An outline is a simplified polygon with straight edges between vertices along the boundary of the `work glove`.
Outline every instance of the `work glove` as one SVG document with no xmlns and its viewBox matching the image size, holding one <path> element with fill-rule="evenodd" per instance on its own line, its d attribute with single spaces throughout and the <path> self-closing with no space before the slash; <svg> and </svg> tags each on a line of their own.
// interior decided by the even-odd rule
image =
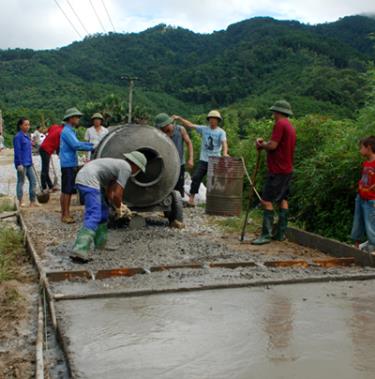
<svg viewBox="0 0 375 379">
<path fill-rule="evenodd" d="M 17 168 L 17 172 L 19 172 L 21 174 L 25 173 L 24 172 L 24 166 L 22 165 L 18 165 Z"/>
<path fill-rule="evenodd" d="M 132 213 L 130 209 L 124 204 L 122 203 L 120 207 L 115 209 L 116 215 L 116 219 L 130 218 L 132 217 Z"/>
</svg>

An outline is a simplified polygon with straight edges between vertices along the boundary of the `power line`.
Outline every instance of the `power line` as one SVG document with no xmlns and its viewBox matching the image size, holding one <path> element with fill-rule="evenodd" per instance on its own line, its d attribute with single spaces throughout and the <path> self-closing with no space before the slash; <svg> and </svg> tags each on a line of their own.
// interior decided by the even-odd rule
<svg viewBox="0 0 375 379">
<path fill-rule="evenodd" d="M 96 10 L 92 2 L 92 0 L 89 0 L 89 1 L 94 12 L 96 17 L 100 24 L 104 32 L 105 34 L 106 32 L 106 31 L 102 22 L 99 16 L 99 15 Z"/>
<path fill-rule="evenodd" d="M 82 37 L 81 33 L 78 30 L 74 25 L 67 15 L 66 13 L 60 5 L 57 0 L 54 0 L 55 3 L 58 7 L 66 19 L 74 30 L 78 35 L 81 39 Z"/>
<path fill-rule="evenodd" d="M 116 32 L 116 30 L 113 23 L 112 19 L 108 10 L 105 4 L 104 0 L 101 0 L 103 6 L 107 14 L 109 20 L 112 26 L 114 32 Z"/>
<path fill-rule="evenodd" d="M 71 4 L 69 0 L 66 0 L 70 8 L 75 16 L 78 20 L 81 26 L 87 35 L 90 34 L 85 26 L 82 21 L 78 14 L 77 14 L 75 10 Z"/>
</svg>

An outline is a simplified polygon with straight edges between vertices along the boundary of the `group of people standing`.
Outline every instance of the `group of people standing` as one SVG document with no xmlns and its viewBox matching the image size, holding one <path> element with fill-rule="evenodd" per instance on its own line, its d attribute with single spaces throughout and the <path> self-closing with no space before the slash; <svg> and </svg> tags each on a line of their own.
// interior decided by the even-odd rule
<svg viewBox="0 0 375 379">
<path fill-rule="evenodd" d="M 61 168 L 61 221 L 68 224 L 75 222 L 70 213 L 71 198 L 77 186 L 85 201 L 85 220 L 76 241 L 72 257 L 87 261 L 88 247 L 94 241 L 99 247 L 106 239 L 106 225 L 108 217 L 107 201 L 104 201 L 100 189 L 106 187 L 105 199 L 110 199 L 115 205 L 117 214 L 121 216 L 130 212 L 122 202 L 122 198 L 127 180 L 141 171 L 145 172 L 147 161 L 145 156 L 137 151 L 124 155 L 124 160 L 107 158 L 90 161 L 92 152 L 109 131 L 103 127 L 103 116 L 96 112 L 92 117 L 93 126 L 86 130 L 84 143 L 78 140 L 75 129 L 79 125 L 82 114 L 77 108 L 67 109 L 64 119 L 64 125 L 53 125 L 39 149 L 42 162 L 41 182 L 44 190 L 57 191 L 49 176 L 49 164 L 53 152 L 59 153 Z M 256 149 L 266 151 L 268 172 L 262 194 L 263 219 L 261 235 L 251 242 L 255 245 L 263 245 L 275 240 L 284 241 L 287 229 L 289 206 L 288 201 L 293 172 L 294 153 L 296 144 L 296 131 L 289 119 L 293 114 L 291 106 L 287 101 L 279 100 L 270 108 L 275 120 L 270 140 L 266 141 L 262 138 L 256 138 Z M 180 174 L 175 188 L 183 198 L 186 165 L 191 170 L 194 165 L 194 154 L 192 142 L 185 128 L 195 130 L 201 137 L 200 155 L 193 174 L 187 206 L 195 207 L 195 197 L 203 180 L 207 173 L 209 157 L 229 156 L 226 132 L 220 125 L 223 119 L 219 111 L 213 110 L 207 114 L 208 125 L 197 125 L 179 115 L 158 114 L 155 119 L 155 126 L 172 139 L 178 153 L 180 161 Z M 352 236 L 358 246 L 363 234 L 367 234 L 370 247 L 375 249 L 375 208 L 373 204 L 375 200 L 375 136 L 361 141 L 361 154 L 368 158 L 363 170 L 356 207 Z M 15 166 L 17 170 L 17 198 L 23 207 L 23 186 L 26 176 L 29 180 L 30 206 L 36 206 L 35 186 L 36 180 L 33 172 L 31 142 L 28 132 L 31 124 L 27 118 L 21 118 L 17 125 L 19 130 L 14 139 Z M 87 151 L 88 161 L 77 177 L 78 166 L 77 151 Z M 278 212 L 277 224 L 274 224 L 275 211 L 275 204 Z M 189 154 L 185 158 L 185 145 Z"/>
<path fill-rule="evenodd" d="M 74 187 L 74 180 L 72 186 L 72 180 L 75 176 L 75 172 L 78 166 L 76 152 L 79 150 L 91 151 L 98 145 L 100 141 L 109 131 L 102 125 L 104 120 L 103 116 L 99 113 L 95 113 L 92 117 L 92 126 L 86 130 L 85 137 L 87 142 L 81 143 L 77 138 L 73 129 L 79 125 L 79 121 L 82 114 L 77 108 L 72 108 L 66 111 L 64 118 L 64 123 L 50 126 L 46 136 L 42 142 L 41 137 L 40 125 L 37 127 L 33 134 L 33 138 L 30 137 L 30 120 L 23 116 L 17 123 L 17 133 L 13 139 L 14 153 L 14 161 L 17 172 L 17 188 L 16 192 L 20 207 L 25 207 L 23 188 L 26 178 L 29 180 L 29 198 L 31 207 L 38 206 L 36 199 L 36 186 L 37 182 L 36 173 L 33 166 L 33 158 L 32 154 L 33 148 L 38 150 L 41 160 L 41 169 L 40 178 L 42 191 L 49 192 L 55 192 L 59 190 L 56 181 L 52 181 L 49 172 L 54 152 L 60 156 L 62 176 L 61 180 L 62 184 L 62 218 L 63 222 L 71 222 L 70 213 L 66 205 L 70 203 L 69 199 L 74 190 L 70 187 Z M 63 126 L 67 126 L 66 130 Z M 61 138 L 63 134 L 65 138 Z M 75 153 L 71 153 L 73 149 Z M 54 162 L 52 163 L 54 169 Z"/>
</svg>

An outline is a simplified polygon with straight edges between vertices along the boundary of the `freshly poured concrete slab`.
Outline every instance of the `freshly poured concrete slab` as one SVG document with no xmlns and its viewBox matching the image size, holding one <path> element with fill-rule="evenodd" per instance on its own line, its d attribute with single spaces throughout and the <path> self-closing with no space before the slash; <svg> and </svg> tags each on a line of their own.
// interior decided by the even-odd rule
<svg viewBox="0 0 375 379">
<path fill-rule="evenodd" d="M 134 298 L 119 298 L 57 302 L 58 317 L 61 324 L 74 376 L 81 378 L 180 378 L 192 379 L 213 378 L 218 379 L 325 378 L 358 379 L 375 377 L 375 282 L 358 282 L 279 286 L 268 289 L 237 289 L 179 294 L 157 295 Z"/>
</svg>

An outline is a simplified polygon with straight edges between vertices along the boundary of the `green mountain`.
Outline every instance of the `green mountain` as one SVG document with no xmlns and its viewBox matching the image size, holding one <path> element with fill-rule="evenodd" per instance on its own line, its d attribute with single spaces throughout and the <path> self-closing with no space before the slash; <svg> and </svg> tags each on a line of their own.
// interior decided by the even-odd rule
<svg viewBox="0 0 375 379">
<path fill-rule="evenodd" d="M 267 103 L 283 96 L 298 105 L 299 114 L 318 112 L 340 116 L 350 116 L 363 106 L 367 86 L 365 73 L 375 56 L 371 34 L 375 32 L 375 19 L 359 16 L 345 17 L 336 22 L 313 26 L 293 21 L 280 21 L 270 18 L 256 18 L 233 24 L 225 30 L 208 34 L 197 34 L 185 29 L 159 25 L 140 33 L 95 35 L 60 49 L 40 51 L 20 49 L 0 50 L 0 107 L 4 109 L 21 108 L 52 110 L 60 115 L 65 107 L 75 104 L 82 106 L 90 101 L 99 101 L 111 93 L 124 99 L 127 94 L 126 84 L 119 79 L 122 74 L 138 76 L 136 102 L 142 104 L 149 113 L 164 109 L 171 112 L 198 113 L 210 107 L 223 107 L 235 103 L 246 104 L 253 108 L 255 117 L 261 117 Z"/>
</svg>

